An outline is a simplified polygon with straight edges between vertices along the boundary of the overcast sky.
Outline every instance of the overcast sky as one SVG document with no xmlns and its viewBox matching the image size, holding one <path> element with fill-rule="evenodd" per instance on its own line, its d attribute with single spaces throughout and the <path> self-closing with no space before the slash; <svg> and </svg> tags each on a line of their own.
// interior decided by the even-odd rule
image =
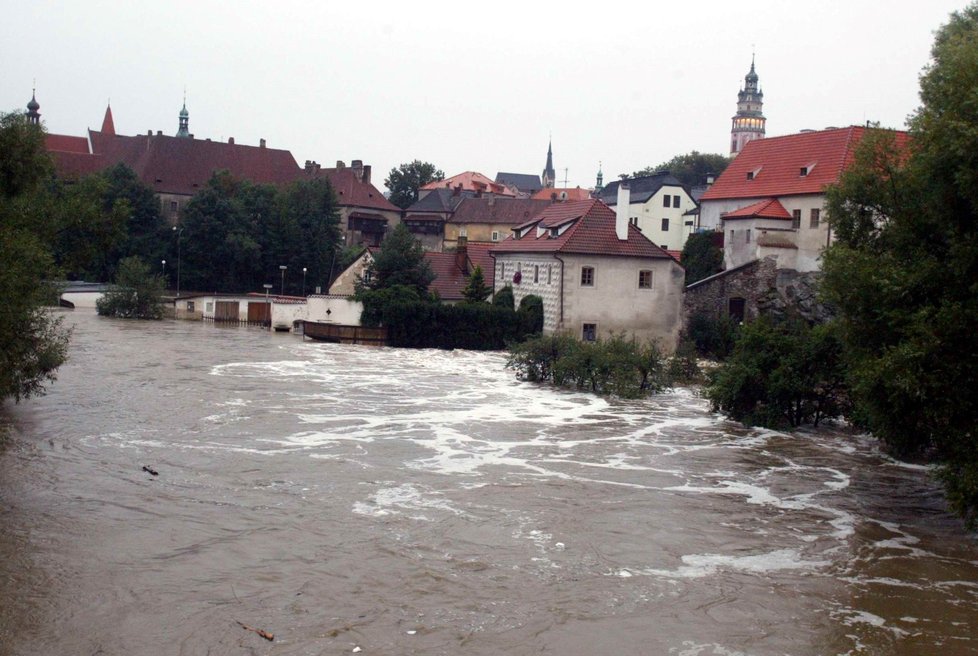
<svg viewBox="0 0 978 656">
<path fill-rule="evenodd" d="M 592 187 L 600 161 L 607 180 L 692 150 L 727 153 L 736 97 L 755 50 L 769 136 L 873 121 L 899 128 L 918 105 L 918 76 L 928 61 L 934 31 L 965 3 L 946 0 L 880 2 L 875 0 L 630 3 L 386 2 L 55 2 L 1 0 L 0 51 L 3 70 L 0 108 L 24 110 L 35 78 L 42 119 L 51 133 L 83 135 L 88 127 L 98 129 L 110 98 L 118 134 L 137 134 L 150 129 L 174 134 L 185 88 L 192 132 L 197 138 L 228 139 L 290 150 L 300 165 L 308 158 L 330 167 L 338 160 L 361 159 L 372 166 L 379 187 L 390 168 L 414 159 L 430 161 L 451 175 L 464 171 L 541 173 L 552 133 L 555 169 L 572 186 Z"/>
</svg>

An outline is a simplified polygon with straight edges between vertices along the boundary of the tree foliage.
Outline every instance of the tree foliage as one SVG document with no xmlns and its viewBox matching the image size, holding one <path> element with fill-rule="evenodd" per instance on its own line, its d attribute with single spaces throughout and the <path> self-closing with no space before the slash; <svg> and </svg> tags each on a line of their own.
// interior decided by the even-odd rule
<svg viewBox="0 0 978 656">
<path fill-rule="evenodd" d="M 515 309 L 515 299 L 512 286 L 506 285 L 499 290 L 493 295 L 492 303 L 494 306 L 505 307 L 511 309 Z"/>
<path fill-rule="evenodd" d="M 921 106 L 910 120 L 911 148 L 901 150 L 894 134 L 881 131 L 862 142 L 853 164 L 830 193 L 828 207 L 838 241 L 825 255 L 823 290 L 827 299 L 836 306 L 849 359 L 856 420 L 900 454 L 922 454 L 937 460 L 950 503 L 973 527 L 978 521 L 978 427 L 978 343 L 974 326 L 978 325 L 978 103 L 974 102 L 978 79 L 978 6 L 973 5 L 953 15 L 936 36 L 930 64 L 921 79 Z"/>
<path fill-rule="evenodd" d="M 729 157 L 719 154 L 700 153 L 694 150 L 687 154 L 678 155 L 667 161 L 655 166 L 650 166 L 633 173 L 633 177 L 647 176 L 662 171 L 668 171 L 683 184 L 691 187 L 705 184 L 707 174 L 713 174 L 718 176 L 724 171 L 731 161 Z"/>
<path fill-rule="evenodd" d="M 834 331 L 834 326 L 827 324 L 811 327 L 806 322 L 796 321 L 775 324 L 764 317 L 743 327 L 731 357 L 713 372 L 706 393 L 714 408 L 743 423 L 774 428 L 795 427 L 805 424 L 818 425 L 823 419 L 842 416 L 848 407 L 842 344 Z"/>
<path fill-rule="evenodd" d="M 38 126 L 30 125 L 22 113 L 0 114 L 0 288 L 5 294 L 0 308 L 0 401 L 11 396 L 17 401 L 43 392 L 44 385 L 55 378 L 56 371 L 66 358 L 69 333 L 43 306 L 55 294 L 43 281 L 57 276 L 50 248 L 51 237 L 56 230 L 49 210 L 57 209 L 46 189 L 50 184 L 51 163 L 44 149 L 44 133 Z"/>
<path fill-rule="evenodd" d="M 96 303 L 98 315 L 138 319 L 162 319 L 164 314 L 162 297 L 164 290 L 164 284 L 161 276 L 153 273 L 152 268 L 135 256 L 122 259 L 119 263 L 115 283 Z"/>
<path fill-rule="evenodd" d="M 419 199 L 419 188 L 431 182 L 444 179 L 445 174 L 432 163 L 415 160 L 392 169 L 384 182 L 390 193 L 389 201 L 402 209 L 406 209 Z"/>
<path fill-rule="evenodd" d="M 698 232 L 690 235 L 685 243 L 681 254 L 680 261 L 685 270 L 685 284 L 688 285 L 718 273 L 723 270 L 723 251 L 715 242 L 715 232 Z"/>
<path fill-rule="evenodd" d="M 466 302 L 473 303 L 483 303 L 491 295 L 492 289 L 485 282 L 483 272 L 480 266 L 476 266 L 471 274 L 465 287 L 462 292 Z"/>
<path fill-rule="evenodd" d="M 424 255 L 420 242 L 416 240 L 404 224 L 399 223 L 384 240 L 368 266 L 365 287 L 374 291 L 396 286 L 412 287 L 422 299 L 427 296 L 429 285 L 436 277 Z"/>
</svg>

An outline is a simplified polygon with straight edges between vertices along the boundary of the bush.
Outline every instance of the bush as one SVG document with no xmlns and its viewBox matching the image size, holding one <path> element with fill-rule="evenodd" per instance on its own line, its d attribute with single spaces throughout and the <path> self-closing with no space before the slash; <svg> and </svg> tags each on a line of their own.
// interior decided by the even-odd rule
<svg viewBox="0 0 978 656">
<path fill-rule="evenodd" d="M 729 316 L 716 317 L 703 313 L 698 313 L 690 316 L 684 336 L 693 343 L 697 352 L 702 356 L 719 360 L 725 360 L 732 352 L 740 329 L 740 324 Z"/>
<path fill-rule="evenodd" d="M 158 320 L 163 318 L 163 308 L 162 297 L 164 286 L 161 276 L 153 274 L 148 266 L 137 257 L 129 257 L 120 260 L 115 284 L 96 304 L 98 314 L 123 318 L 150 319 Z"/>
<path fill-rule="evenodd" d="M 702 375 L 698 362 L 695 344 L 687 339 L 682 339 L 675 353 L 669 360 L 667 372 L 667 377 L 671 383 L 687 385 L 700 382 Z"/>
<path fill-rule="evenodd" d="M 492 300 L 492 305 L 499 307 L 507 308 L 512 310 L 515 309 L 515 301 L 512 287 L 508 285 L 495 293 Z"/>
<path fill-rule="evenodd" d="M 526 338 L 539 335 L 543 332 L 544 316 L 543 300 L 540 296 L 534 295 L 526 295 L 521 300 L 518 311 L 521 323 L 520 330 L 522 338 Z"/>
<path fill-rule="evenodd" d="M 640 344 L 621 335 L 594 342 L 581 342 L 564 333 L 531 339 L 513 348 L 507 365 L 515 370 L 518 378 L 534 382 L 550 382 L 557 386 L 574 387 L 596 393 L 613 395 L 623 398 L 635 398 L 660 390 L 665 386 L 663 358 L 655 343 Z"/>
<path fill-rule="evenodd" d="M 842 345 L 830 323 L 813 327 L 799 321 L 777 324 L 762 318 L 743 327 L 730 358 L 711 375 L 706 395 L 712 403 L 713 408 L 742 423 L 773 428 L 796 427 L 807 422 L 816 426 L 822 419 L 840 416 L 849 408 L 842 353 Z"/>
</svg>

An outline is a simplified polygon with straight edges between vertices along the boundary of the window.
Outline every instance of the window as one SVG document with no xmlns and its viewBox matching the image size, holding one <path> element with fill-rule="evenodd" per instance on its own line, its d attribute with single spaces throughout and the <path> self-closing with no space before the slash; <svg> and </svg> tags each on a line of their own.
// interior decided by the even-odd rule
<svg viewBox="0 0 978 656">
<path fill-rule="evenodd" d="M 639 289 L 652 289 L 652 276 L 653 272 L 650 270 L 639 270 L 639 281 L 638 283 Z"/>
<path fill-rule="evenodd" d="M 594 285 L 594 267 L 586 266 L 581 268 L 581 286 L 588 286 L 590 287 Z"/>
<path fill-rule="evenodd" d="M 809 170 L 807 166 L 805 167 L 801 167 L 800 170 L 800 174 L 799 172 L 800 177 L 806 177 L 808 174 Z"/>
<path fill-rule="evenodd" d="M 661 221 L 661 229 L 664 233 L 669 231 L 669 219 L 664 217 Z"/>
<path fill-rule="evenodd" d="M 547 283 L 548 285 L 552 284 L 552 266 L 548 264 L 547 271 Z"/>
<path fill-rule="evenodd" d="M 638 217 L 630 217 L 629 219 L 629 223 L 634 226 L 638 228 Z"/>
<path fill-rule="evenodd" d="M 675 208 L 679 208 L 680 206 L 680 196 L 678 195 L 674 195 L 673 198 L 673 207 Z"/>
<path fill-rule="evenodd" d="M 596 341 L 597 337 L 597 325 L 593 323 L 584 323 L 582 333 L 582 340 L 591 342 Z"/>
<path fill-rule="evenodd" d="M 728 302 L 728 316 L 736 322 L 739 323 L 743 323 L 745 316 L 745 308 L 746 302 L 744 298 L 740 297 L 731 297 Z"/>
<path fill-rule="evenodd" d="M 745 242 L 750 244 L 751 240 L 751 231 L 752 230 L 748 229 L 745 232 Z"/>
<path fill-rule="evenodd" d="M 671 206 L 671 196 L 669 195 L 664 195 L 663 198 L 663 206 L 667 208 Z"/>
<path fill-rule="evenodd" d="M 462 237 L 467 237 L 467 228 L 462 226 L 459 230 L 459 236 Z"/>
<path fill-rule="evenodd" d="M 793 212 L 792 229 L 799 229 L 801 224 L 801 210 L 796 208 Z"/>
<path fill-rule="evenodd" d="M 501 280 L 505 280 L 506 274 L 506 264 L 501 262 L 500 267 L 500 278 Z"/>
<path fill-rule="evenodd" d="M 818 228 L 820 224 L 820 208 L 812 208 L 810 218 L 810 228 Z"/>
<path fill-rule="evenodd" d="M 534 265 L 534 283 L 538 283 L 539 281 L 539 265 Z"/>
<path fill-rule="evenodd" d="M 735 234 L 734 230 L 731 230 L 729 236 L 730 243 L 732 244 L 734 240 L 734 234 Z"/>
<path fill-rule="evenodd" d="M 213 313 L 214 309 L 214 303 L 212 302 L 207 302 L 205 305 L 205 309 L 207 313 Z"/>
<path fill-rule="evenodd" d="M 747 171 L 746 178 L 748 180 L 753 180 L 755 175 L 754 171 L 749 171 L 748 173 Z"/>
<path fill-rule="evenodd" d="M 499 232 L 497 231 L 492 231 L 491 236 L 491 241 L 495 242 L 500 240 L 499 239 Z"/>
<path fill-rule="evenodd" d="M 178 205 L 177 201 L 171 201 L 170 204 L 170 209 L 171 213 L 176 213 L 178 209 Z"/>
<path fill-rule="evenodd" d="M 195 302 L 193 301 L 187 301 L 186 308 L 188 312 L 194 312 L 195 310 Z"/>
</svg>

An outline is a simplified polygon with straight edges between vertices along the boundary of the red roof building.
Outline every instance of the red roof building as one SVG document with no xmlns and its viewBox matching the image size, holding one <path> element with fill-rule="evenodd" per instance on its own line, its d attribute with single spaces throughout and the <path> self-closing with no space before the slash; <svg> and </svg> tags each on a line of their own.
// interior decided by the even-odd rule
<svg viewBox="0 0 978 656">
<path fill-rule="evenodd" d="M 800 271 L 819 270 L 821 251 L 834 239 L 825 213 L 825 189 L 837 181 L 852 161 L 856 147 L 873 128 L 853 126 L 814 131 L 750 141 L 700 200 L 700 228 L 724 231 L 724 265 L 728 270 L 765 257 L 776 257 L 778 267 Z M 893 131 L 896 145 L 901 148 L 907 145 L 907 132 Z"/>
<path fill-rule="evenodd" d="M 517 192 L 504 184 L 496 182 L 479 172 L 467 171 L 445 179 L 429 183 L 421 187 L 419 191 L 422 197 L 425 192 L 440 188 L 459 189 L 463 191 L 470 191 L 482 194 L 493 194 L 501 196 L 517 197 Z"/>
<path fill-rule="evenodd" d="M 528 294 L 539 295 L 544 301 L 544 333 L 567 331 L 580 338 L 590 340 L 623 333 L 640 340 L 655 339 L 667 352 L 675 349 L 681 322 L 680 312 L 684 273 L 678 262 L 629 223 L 627 202 L 618 214 L 598 199 L 552 204 L 537 216 L 513 228 L 511 236 L 489 250 L 495 261 L 493 280 L 494 290 L 512 284 L 517 303 Z"/>
</svg>

